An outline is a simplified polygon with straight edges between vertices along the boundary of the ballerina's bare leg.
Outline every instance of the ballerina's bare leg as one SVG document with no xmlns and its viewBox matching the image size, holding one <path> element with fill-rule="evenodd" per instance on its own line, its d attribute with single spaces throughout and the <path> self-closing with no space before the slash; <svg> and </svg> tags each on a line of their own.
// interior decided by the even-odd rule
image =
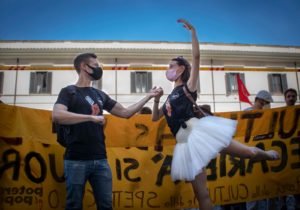
<svg viewBox="0 0 300 210">
<path fill-rule="evenodd" d="M 195 181 L 194 179 L 191 183 L 192 183 L 194 193 L 198 201 L 199 205 L 199 209 L 204 210 L 212 210 L 213 208 L 212 202 L 211 202 L 209 194 L 207 187 L 207 176 L 204 168 L 203 172 L 202 172 L 195 177 Z"/>
<path fill-rule="evenodd" d="M 226 153 L 236 157 L 247 158 L 254 160 L 276 160 L 280 159 L 280 157 L 277 151 L 273 150 L 269 150 L 265 151 L 259 148 L 255 147 L 251 147 L 243 144 L 235 140 L 232 140 L 229 146 L 221 151 L 222 153 Z"/>
</svg>

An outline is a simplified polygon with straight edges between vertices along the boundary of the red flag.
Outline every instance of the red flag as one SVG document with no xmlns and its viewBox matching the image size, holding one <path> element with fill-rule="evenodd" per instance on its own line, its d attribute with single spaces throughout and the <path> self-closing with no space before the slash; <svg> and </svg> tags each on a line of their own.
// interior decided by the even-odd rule
<svg viewBox="0 0 300 210">
<path fill-rule="evenodd" d="M 250 97 L 250 95 L 245 86 L 243 83 L 244 82 L 240 79 L 240 75 L 239 74 L 235 75 L 237 76 L 238 92 L 240 101 L 243 102 L 249 103 L 252 107 L 253 106 L 248 97 L 249 95 Z"/>
</svg>

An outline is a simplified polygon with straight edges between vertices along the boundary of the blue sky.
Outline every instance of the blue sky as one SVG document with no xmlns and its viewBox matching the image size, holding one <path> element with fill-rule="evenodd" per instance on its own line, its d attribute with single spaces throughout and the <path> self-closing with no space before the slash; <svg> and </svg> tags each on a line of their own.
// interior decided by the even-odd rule
<svg viewBox="0 0 300 210">
<path fill-rule="evenodd" d="M 142 41 L 167 41 L 190 42 L 190 35 L 175 21 L 179 18 L 184 18 L 188 20 L 196 27 L 200 41 L 204 42 L 284 45 L 300 46 L 300 0 L 180 0 L 67 0 L 0 0 L 1 9 L 0 16 L 0 40 L 119 40 Z"/>
</svg>

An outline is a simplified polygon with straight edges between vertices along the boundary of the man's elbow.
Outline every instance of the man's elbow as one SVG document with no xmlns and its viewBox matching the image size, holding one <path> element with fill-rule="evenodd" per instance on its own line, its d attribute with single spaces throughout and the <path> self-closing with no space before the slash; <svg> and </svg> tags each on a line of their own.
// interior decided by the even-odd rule
<svg viewBox="0 0 300 210">
<path fill-rule="evenodd" d="M 128 119 L 134 115 L 132 114 L 126 109 L 127 110 L 123 110 L 119 115 L 119 117 L 123 118 Z"/>
<path fill-rule="evenodd" d="M 58 115 L 57 111 L 53 111 L 52 114 L 52 121 L 56 123 L 59 121 L 59 113 Z"/>
<path fill-rule="evenodd" d="M 62 112 L 64 111 L 57 109 L 53 109 L 52 114 L 52 121 L 56 123 L 60 123 L 62 119 Z"/>
<path fill-rule="evenodd" d="M 128 119 L 132 117 L 134 114 L 128 113 L 128 112 L 124 114 L 124 118 Z"/>
</svg>

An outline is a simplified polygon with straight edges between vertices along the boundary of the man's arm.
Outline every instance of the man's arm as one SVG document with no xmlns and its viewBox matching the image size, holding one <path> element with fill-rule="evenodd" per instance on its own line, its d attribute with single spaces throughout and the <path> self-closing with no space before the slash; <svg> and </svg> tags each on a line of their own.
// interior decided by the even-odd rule
<svg viewBox="0 0 300 210">
<path fill-rule="evenodd" d="M 121 104 L 117 102 L 110 112 L 112 114 L 119 117 L 123 118 L 127 118 L 127 119 L 134 115 L 137 112 L 151 99 L 150 96 L 146 96 L 138 102 L 126 108 L 121 105 Z"/>
<path fill-rule="evenodd" d="M 145 97 L 136 103 L 126 108 L 121 105 L 121 104 L 117 102 L 110 112 L 112 114 L 119 117 L 123 118 L 127 118 L 127 119 L 134 115 L 137 112 L 152 98 L 156 96 L 158 93 L 158 88 L 155 87 L 150 90 L 150 91 Z"/>
<path fill-rule="evenodd" d="M 66 106 L 62 104 L 55 104 L 53 109 L 52 116 L 53 121 L 60 124 L 74 124 L 91 121 L 95 123 L 99 123 L 104 124 L 105 122 L 105 118 L 102 116 L 87 115 L 74 113 L 73 112 L 69 112 Z"/>
</svg>

